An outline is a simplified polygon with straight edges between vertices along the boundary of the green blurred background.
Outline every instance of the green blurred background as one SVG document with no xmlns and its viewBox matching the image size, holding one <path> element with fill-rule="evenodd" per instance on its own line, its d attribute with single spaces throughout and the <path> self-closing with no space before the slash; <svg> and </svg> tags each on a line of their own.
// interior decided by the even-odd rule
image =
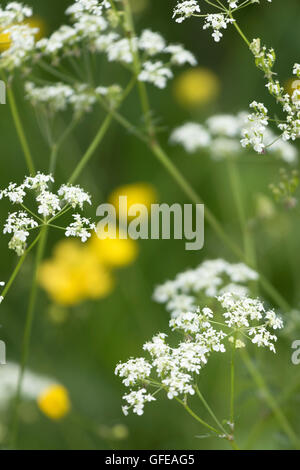
<svg viewBox="0 0 300 470">
<path fill-rule="evenodd" d="M 229 261 L 236 261 L 206 223 L 204 249 L 199 252 L 186 252 L 183 241 L 139 241 L 140 254 L 134 264 L 116 272 L 116 285 L 112 294 L 105 299 L 86 302 L 67 310 L 65 322 L 54 322 L 49 312 L 53 307 L 46 294 L 40 290 L 32 337 L 29 366 L 34 372 L 55 377 L 68 389 L 72 404 L 72 412 L 58 424 L 41 415 L 35 403 L 25 403 L 22 408 L 19 448 L 30 449 L 193 449 L 227 448 L 227 443 L 213 439 L 198 439 L 205 432 L 174 402 L 163 398 L 147 407 L 142 417 L 121 415 L 121 399 L 124 389 L 113 373 L 116 362 L 141 354 L 141 345 L 155 333 L 167 329 L 168 315 L 163 308 L 151 300 L 154 286 L 188 268 L 197 266 L 202 260 L 222 257 Z M 219 79 L 221 88 L 217 99 L 195 110 L 185 109 L 177 102 L 172 82 L 165 92 L 149 87 L 152 109 L 161 129 L 161 141 L 165 146 L 172 128 L 188 120 L 203 121 L 212 114 L 237 112 L 246 109 L 253 99 L 263 102 L 272 109 L 273 103 L 266 92 L 262 74 L 256 70 L 249 53 L 232 28 L 226 31 L 220 44 L 216 44 L 196 19 L 179 25 L 170 19 L 175 1 L 149 0 L 135 18 L 138 31 L 146 27 L 160 32 L 171 42 L 181 42 L 196 55 L 200 67 L 211 69 Z M 244 200 L 253 228 L 260 269 L 295 309 L 299 308 L 300 291 L 299 209 L 289 212 L 274 206 L 274 216 L 267 219 L 259 217 L 257 210 L 257 193 L 272 197 L 267 185 L 277 180 L 281 163 L 270 158 L 251 155 L 238 161 L 244 192 Z M 189 202 L 169 176 L 146 148 L 115 123 L 78 182 L 92 194 L 94 205 L 90 212 L 93 217 L 95 209 L 119 185 L 147 181 L 156 188 L 160 202 Z M 271 6 L 265 2 L 240 12 L 240 21 L 249 38 L 261 36 L 265 43 L 274 47 L 278 55 L 277 71 L 284 82 L 290 79 L 293 64 L 299 60 L 299 29 L 300 5 L 298 0 L 274 0 Z M 237 215 L 230 190 L 226 162 L 213 162 L 206 154 L 186 155 L 181 149 L 170 147 L 169 152 L 173 161 L 197 190 L 231 237 L 241 244 L 241 237 Z M 243 445 L 253 432 L 254 439 L 248 444 L 255 448 L 289 448 L 290 444 L 274 418 L 270 416 L 262 397 L 240 362 L 238 369 L 237 438 Z M 300 392 L 297 380 L 300 369 L 291 363 L 291 341 L 300 338 L 300 330 L 295 327 L 289 336 L 281 335 L 276 357 L 267 351 L 253 352 L 256 361 L 275 396 L 279 396 L 286 387 L 292 387 L 290 397 L 281 406 L 296 430 L 300 434 L 299 414 Z M 8 298 L 1 306 L 1 338 L 6 342 L 8 361 L 19 361 L 33 261 L 30 257 L 13 287 Z M 4 188 L 10 180 L 21 180 L 25 171 L 22 153 L 16 135 L 8 106 L 0 106 L 1 130 L 0 186 Z M 201 372 L 200 383 L 204 394 L 220 416 L 226 418 L 228 414 L 229 383 L 228 379 L 229 355 L 220 360 L 212 358 L 208 367 Z M 77 132 L 59 154 L 57 181 L 64 182 L 95 134 L 103 117 L 98 110 L 87 116 Z M 18 94 L 21 110 L 38 168 L 45 171 L 48 164 L 48 150 L 40 134 L 33 112 L 23 99 L 21 85 Z M 70 2 L 66 0 L 27 0 L 37 15 L 44 19 L 49 33 L 64 22 L 64 11 Z M 0 236 L 0 280 L 7 280 L 16 263 L 16 256 L 7 250 L 7 237 Z M 124 107 L 124 114 L 135 123 L 141 121 L 138 99 L 134 92 Z M 123 440 L 105 433 L 117 424 L 126 425 L 128 434 Z M 10 418 L 10 408 L 1 413 L 1 428 L 3 437 Z M 52 249 L 61 234 L 54 233 L 49 238 L 47 257 L 51 256 Z M 262 417 L 267 419 L 255 438 L 253 427 Z M 110 69 L 101 69 L 100 81 L 109 82 Z M 7 213 L 6 204 L 2 202 L 0 215 L 3 224 Z"/>
</svg>

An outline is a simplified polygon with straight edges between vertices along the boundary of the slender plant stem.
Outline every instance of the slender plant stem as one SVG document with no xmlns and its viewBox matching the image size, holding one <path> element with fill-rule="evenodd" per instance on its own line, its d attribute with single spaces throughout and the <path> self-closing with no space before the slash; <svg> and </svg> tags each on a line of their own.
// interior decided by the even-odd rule
<svg viewBox="0 0 300 470">
<path fill-rule="evenodd" d="M 31 250 L 32 250 L 39 240 L 41 235 L 41 233 L 39 233 L 39 234 L 36 238 L 21 257 L 11 276 L 9 280 L 6 284 L 5 287 L 2 292 L 1 295 L 4 299 L 7 295 L 11 287 L 27 257 L 27 256 Z"/>
<path fill-rule="evenodd" d="M 234 408 L 235 402 L 235 365 L 236 345 L 236 335 L 235 333 L 232 347 L 231 354 L 230 375 L 230 391 L 231 389 L 230 396 L 230 421 L 233 428 L 234 430 L 235 418 Z"/>
<path fill-rule="evenodd" d="M 19 374 L 13 411 L 12 434 L 12 447 L 15 448 L 17 444 L 18 431 L 19 425 L 19 407 L 21 399 L 23 379 L 28 359 L 30 342 L 33 320 L 35 308 L 38 286 L 37 282 L 38 270 L 45 250 L 48 227 L 43 226 L 40 233 L 41 235 L 38 244 L 33 277 L 30 294 L 29 302 L 26 317 L 25 327 L 22 344 L 21 365 Z"/>
<path fill-rule="evenodd" d="M 217 417 L 208 404 L 200 390 L 197 384 L 195 387 L 195 389 L 196 393 L 207 410 L 217 425 L 224 434 L 227 434 L 226 430 L 224 428 Z"/>
<path fill-rule="evenodd" d="M 77 179 L 86 165 L 87 164 L 105 135 L 111 123 L 112 119 L 112 114 L 108 114 L 92 142 L 83 156 L 76 167 L 68 181 L 70 183 L 74 183 Z"/>
<path fill-rule="evenodd" d="M 268 405 L 280 423 L 282 428 L 290 439 L 296 449 L 300 450 L 300 442 L 299 438 L 294 431 L 288 421 L 281 409 L 272 395 L 269 391 L 267 386 L 262 376 L 258 371 L 256 367 L 253 363 L 246 349 L 242 349 L 241 352 L 244 362 L 248 370 L 254 381 L 262 393 Z"/>
<path fill-rule="evenodd" d="M 236 163 L 232 158 L 228 158 L 227 160 L 230 182 L 234 199 L 237 209 L 239 220 L 244 242 L 244 251 L 247 264 L 252 266 L 253 268 L 257 269 L 256 257 L 255 250 L 254 242 L 248 227 L 243 200 L 243 192 L 241 186 L 240 175 Z"/>
<path fill-rule="evenodd" d="M 7 90 L 7 94 L 9 103 L 13 118 L 16 129 L 26 162 L 27 167 L 31 175 L 34 175 L 35 171 L 35 167 L 29 146 L 24 130 L 17 106 L 13 91 L 10 85 Z"/>
<path fill-rule="evenodd" d="M 185 409 L 191 416 L 205 427 L 211 431 L 218 435 L 220 435 L 220 433 L 217 429 L 210 425 L 199 417 L 185 402 L 176 397 L 175 397 L 176 399 Z"/>
</svg>

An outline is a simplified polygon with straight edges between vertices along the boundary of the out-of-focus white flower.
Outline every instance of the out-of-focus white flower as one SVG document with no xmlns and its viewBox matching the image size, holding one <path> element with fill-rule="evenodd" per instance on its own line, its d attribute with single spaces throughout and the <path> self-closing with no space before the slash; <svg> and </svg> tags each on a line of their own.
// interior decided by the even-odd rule
<svg viewBox="0 0 300 470">
<path fill-rule="evenodd" d="M 171 63 L 175 65 L 181 66 L 187 64 L 193 66 L 197 65 L 197 61 L 195 57 L 191 52 L 186 50 L 182 45 L 178 44 L 171 44 L 165 48 L 164 52 L 171 54 Z"/>
<path fill-rule="evenodd" d="M 152 83 L 160 89 L 165 88 L 168 80 L 174 76 L 170 68 L 165 66 L 161 61 L 153 62 L 148 61 L 143 64 L 143 69 L 140 73 L 138 77 L 140 81 Z"/>
<path fill-rule="evenodd" d="M 182 126 L 175 129 L 171 135 L 170 142 L 174 144 L 181 144 L 187 152 L 192 153 L 202 148 L 207 147 L 210 143 L 211 139 L 209 134 L 204 127 L 199 124 L 190 122 L 192 123 L 187 123 Z"/>
<path fill-rule="evenodd" d="M 139 43 L 138 44 L 140 49 L 144 51 L 150 56 L 156 55 L 164 50 L 166 46 L 166 44 L 165 39 L 159 34 L 148 29 L 143 31 L 139 39 Z"/>
</svg>

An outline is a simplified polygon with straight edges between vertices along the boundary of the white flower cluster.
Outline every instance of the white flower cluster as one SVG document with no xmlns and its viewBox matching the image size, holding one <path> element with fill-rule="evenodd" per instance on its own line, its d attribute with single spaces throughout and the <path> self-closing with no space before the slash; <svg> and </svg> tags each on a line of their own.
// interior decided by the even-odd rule
<svg viewBox="0 0 300 470">
<path fill-rule="evenodd" d="M 185 339 L 179 343 L 177 347 L 171 347 L 166 343 L 167 335 L 162 333 L 153 337 L 151 341 L 144 344 L 143 349 L 150 354 L 151 362 L 143 358 L 131 359 L 127 362 L 118 364 L 114 373 L 123 379 L 123 384 L 128 387 L 141 386 L 142 388 L 130 392 L 123 397 L 127 404 L 122 411 L 127 415 L 130 408 L 133 408 L 133 412 L 142 415 L 145 402 L 155 401 L 154 394 L 146 394 L 145 386 L 154 386 L 165 390 L 169 399 L 194 394 L 195 379 L 194 374 L 198 375 L 203 366 L 207 363 L 209 355 L 213 352 L 225 352 L 225 348 L 222 342 L 227 335 L 221 331 L 216 331 L 211 325 L 210 320 L 213 316 L 212 311 L 205 307 L 202 311 L 183 313 L 175 319 L 170 321 L 170 328 L 179 332 L 184 335 Z"/>
<path fill-rule="evenodd" d="M 47 175 L 40 173 L 33 177 L 26 177 L 22 184 L 18 186 L 16 183 L 10 183 L 8 187 L 0 192 L 0 200 L 4 197 L 9 199 L 12 204 L 22 206 L 22 210 L 9 214 L 4 227 L 3 233 L 13 234 L 12 238 L 9 243 L 9 248 L 13 250 L 20 256 L 24 254 L 27 246 L 27 239 L 30 235 L 30 231 L 38 227 L 40 223 L 44 224 L 51 223 L 52 220 L 60 215 L 63 211 L 69 207 L 82 209 L 85 203 L 91 204 L 91 196 L 78 186 L 69 185 L 64 184 L 59 188 L 57 193 L 53 193 L 49 188 L 54 182 L 52 175 Z M 68 226 L 65 233 L 67 237 L 71 236 L 78 237 L 84 242 L 90 237 L 90 232 L 96 228 L 88 219 L 82 217 L 78 214 L 72 214 L 75 221 Z M 37 214 L 30 210 L 24 205 L 24 201 L 29 192 L 33 192 L 37 205 Z"/>
<path fill-rule="evenodd" d="M 9 214 L 3 229 L 4 234 L 8 233 L 13 235 L 9 243 L 8 247 L 16 252 L 18 256 L 23 255 L 26 248 L 26 241 L 29 236 L 29 231 L 37 227 L 38 223 L 25 212 L 24 211 L 20 211 Z"/>
<path fill-rule="evenodd" d="M 195 14 L 200 13 L 200 7 L 197 0 L 185 0 L 187 1 L 180 2 L 177 4 L 174 10 L 173 14 L 173 18 L 176 18 L 175 22 L 179 23 L 182 23 L 185 19 L 190 17 L 194 15 Z"/>
<path fill-rule="evenodd" d="M 254 39 L 251 44 L 250 48 L 254 56 L 257 67 L 263 71 L 268 81 L 266 85 L 269 92 L 282 107 L 283 111 L 286 115 L 286 120 L 278 122 L 277 126 L 281 133 L 283 141 L 296 140 L 300 135 L 300 93 L 296 85 L 292 94 L 286 93 L 284 88 L 278 80 L 274 80 L 273 76 L 275 75 L 273 68 L 275 63 L 276 57 L 275 53 L 273 49 L 268 50 L 265 46 L 261 46 L 260 39 Z M 293 67 L 293 73 L 299 80 L 300 76 L 300 69 L 299 64 L 295 63 Z M 261 148 L 255 136 L 251 139 L 251 135 L 249 141 L 250 145 L 254 145 L 259 149 Z M 266 127 L 267 123 L 262 126 Z"/>
<path fill-rule="evenodd" d="M 29 7 L 18 2 L 9 2 L 4 9 L 0 6 L 0 24 L 1 30 L 13 24 L 23 22 L 27 18 L 32 17 L 32 9 Z"/>
<path fill-rule="evenodd" d="M 96 229 L 95 224 L 91 224 L 90 220 L 84 217 L 83 217 L 79 214 L 73 214 L 74 222 L 69 225 L 66 229 L 65 233 L 66 237 L 79 237 L 84 244 L 91 236 L 91 231 L 95 231 Z"/>
<path fill-rule="evenodd" d="M 189 311 L 196 311 L 198 302 L 197 300 L 200 295 L 213 298 L 225 291 L 233 291 L 245 294 L 248 294 L 247 284 L 258 279 L 258 274 L 243 263 L 231 264 L 222 259 L 206 260 L 195 269 L 191 269 L 177 275 L 175 280 L 168 281 L 157 287 L 154 292 L 153 299 L 157 302 L 166 304 L 166 308 L 174 319 L 181 313 Z"/>
<path fill-rule="evenodd" d="M 103 10 L 111 8 L 111 4 L 108 0 L 104 0 L 100 1 L 96 0 L 76 0 L 74 4 L 69 7 L 66 11 L 67 14 L 74 16 L 74 18 L 80 18 L 84 14 L 88 14 L 98 16 L 102 16 Z"/>
<path fill-rule="evenodd" d="M 37 87 L 33 82 L 26 82 L 25 86 L 26 96 L 33 106 L 45 106 L 49 113 L 55 113 L 60 111 L 64 111 L 70 106 L 73 110 L 75 115 L 79 116 L 83 113 L 89 112 L 100 96 L 104 97 L 112 104 L 117 103 L 123 91 L 119 85 L 112 85 L 108 87 L 102 87 L 100 86 L 95 89 L 91 88 L 86 84 L 78 84 L 73 87 L 62 83 L 57 83 L 49 86 Z"/>
<path fill-rule="evenodd" d="M 93 53 L 105 53 L 109 62 L 119 62 L 127 66 L 134 67 L 134 54 L 141 50 L 142 64 L 138 80 L 149 82 L 160 88 L 165 88 L 168 79 L 173 77 L 171 66 L 181 66 L 185 64 L 196 65 L 196 60 L 194 56 L 180 45 L 167 43 L 161 35 L 148 29 L 144 30 L 139 37 L 128 37 L 123 30 L 116 32 L 119 22 L 113 23 L 110 19 L 111 7 L 109 2 L 87 1 L 77 1 L 67 10 L 67 14 L 71 15 L 72 26 L 63 25 L 48 38 L 44 38 L 37 43 L 37 57 L 49 57 L 54 64 L 58 64 L 62 58 L 72 56 L 77 57 L 81 52 L 79 47 L 82 43 Z M 157 60 L 151 61 L 156 55 L 160 55 Z M 163 59 L 167 56 L 167 60 Z"/>
<path fill-rule="evenodd" d="M 155 395 L 161 390 L 165 391 L 169 399 L 178 398 L 184 401 L 188 395 L 195 394 L 196 377 L 207 362 L 212 352 L 222 353 L 226 351 L 224 344 L 225 337 L 236 348 L 245 347 L 244 338 L 250 339 L 252 343 L 260 347 L 266 347 L 275 353 L 274 343 L 278 338 L 269 330 L 275 330 L 283 328 L 282 320 L 277 316 L 273 310 L 266 310 L 264 306 L 260 300 L 251 298 L 245 295 L 241 296 L 228 291 L 217 297 L 222 321 L 215 321 L 217 315 L 208 307 L 198 308 L 194 311 L 183 311 L 169 322 L 170 330 L 182 333 L 183 339 L 175 348 L 166 343 L 167 335 L 163 333 L 154 336 L 151 341 L 144 344 L 143 349 L 150 354 L 151 360 L 147 360 L 142 357 L 118 364 L 115 370 L 115 374 L 121 377 L 123 384 L 127 387 L 138 387 L 122 397 L 128 403 L 123 407 L 123 411 L 127 416 L 129 409 L 133 408 L 133 412 L 139 415 L 143 414 L 145 403 L 155 400 Z M 226 267 L 233 279 L 242 280 L 255 277 L 255 273 L 245 266 L 229 265 L 228 262 Z M 213 266 L 227 264 L 222 260 L 218 260 L 209 263 Z M 169 299 L 171 289 L 169 284 L 165 288 L 165 294 Z M 155 387 L 154 393 L 146 392 L 146 388 Z M 195 295 L 195 303 L 200 297 Z M 222 330 L 227 328 L 228 334 Z M 218 330 L 213 327 L 218 324 Z M 162 297 L 162 291 L 158 296 Z"/>
<path fill-rule="evenodd" d="M 253 147 L 257 153 L 263 153 L 265 149 L 264 136 L 265 135 L 269 120 L 267 108 L 261 103 L 256 103 L 258 102 L 254 101 L 249 106 L 255 111 L 249 115 L 248 114 L 248 119 L 250 126 L 242 131 L 243 138 L 241 141 L 242 147 Z"/>
<path fill-rule="evenodd" d="M 244 336 L 253 337 L 251 341 L 259 347 L 268 347 L 272 352 L 276 352 L 274 344 L 277 340 L 276 335 L 272 334 L 269 329 L 275 330 L 283 328 L 283 321 L 277 316 L 273 310 L 266 310 L 262 302 L 258 299 L 254 299 L 247 297 L 239 297 L 229 292 L 217 297 L 225 311 L 223 314 L 226 323 L 229 327 L 243 332 Z M 252 324 L 256 322 L 264 322 L 257 325 Z"/>
<path fill-rule="evenodd" d="M 192 122 L 184 124 L 173 131 L 170 138 L 170 143 L 182 145 L 188 153 L 193 153 L 199 150 L 203 149 L 208 152 L 212 159 L 217 160 L 221 160 L 225 158 L 230 158 L 242 154 L 243 150 L 241 146 L 246 147 L 251 147 L 255 145 L 255 149 L 273 154 L 287 163 L 293 164 L 297 162 L 298 158 L 298 153 L 296 147 L 288 142 L 284 141 L 263 124 L 267 123 L 267 117 L 254 113 L 248 116 L 246 112 L 242 112 L 235 115 L 223 114 L 210 117 L 204 125 Z"/>
<path fill-rule="evenodd" d="M 213 30 L 212 37 L 218 43 L 223 36 L 222 30 L 227 29 L 227 26 L 235 21 L 231 14 L 247 3 L 247 1 L 240 4 L 240 0 L 227 0 L 229 10 L 222 4 L 216 5 L 211 2 L 211 5 L 225 12 L 223 13 L 211 13 L 199 15 L 201 11 L 200 6 L 197 0 L 179 1 L 173 11 L 173 17 L 177 23 L 182 23 L 184 20 L 193 16 L 199 16 L 204 17 L 204 24 L 203 29 L 207 29 L 211 28 Z M 250 0 L 247 4 L 254 3 L 259 3 L 259 0 Z M 272 0 L 268 0 L 268 2 L 272 2 Z"/>
<path fill-rule="evenodd" d="M 0 55 L 0 69 L 11 72 L 25 64 L 31 56 L 35 43 L 35 36 L 40 29 L 31 27 L 23 22 L 24 20 L 32 16 L 32 9 L 18 2 L 10 2 L 3 10 L 0 6 L 0 29 L 2 33 L 7 35 L 9 39 L 9 46 Z"/>
<path fill-rule="evenodd" d="M 235 20 L 225 15 L 220 13 L 215 13 L 217 14 L 208 14 L 205 19 L 205 23 L 203 27 L 203 29 L 209 29 L 209 28 L 213 29 L 213 31 L 212 36 L 215 41 L 215 42 L 219 42 L 222 37 L 223 37 L 223 33 L 220 31 L 223 29 L 227 29 L 228 24 L 232 24 Z"/>
</svg>

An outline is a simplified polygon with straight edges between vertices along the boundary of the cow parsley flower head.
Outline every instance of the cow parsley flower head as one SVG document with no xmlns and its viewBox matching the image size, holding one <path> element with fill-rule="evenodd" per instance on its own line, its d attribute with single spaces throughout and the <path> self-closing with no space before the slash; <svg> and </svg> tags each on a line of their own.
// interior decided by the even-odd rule
<svg viewBox="0 0 300 470">
<path fill-rule="evenodd" d="M 155 85 L 159 88 L 165 88 L 168 80 L 174 76 L 170 68 L 166 67 L 161 61 L 153 62 L 148 61 L 143 64 L 143 69 L 138 77 L 140 81 L 147 82 L 151 83 Z"/>
<path fill-rule="evenodd" d="M 138 358 L 134 359 L 131 359 L 125 363 L 118 364 L 115 371 L 116 375 L 119 375 L 123 380 L 123 384 L 128 387 L 134 385 L 139 381 L 143 381 L 145 379 L 150 375 L 152 367 L 150 363 L 143 358 Z"/>
<path fill-rule="evenodd" d="M 78 205 L 82 210 L 84 203 L 87 203 L 86 202 L 91 205 L 91 199 L 90 195 L 83 190 L 80 186 L 74 186 L 69 184 L 65 184 L 60 187 L 58 191 L 58 195 L 62 197 L 65 202 L 69 204 L 75 209 Z"/>
<path fill-rule="evenodd" d="M 148 393 L 147 392 L 145 388 L 142 388 L 142 389 L 135 391 L 130 392 L 130 393 L 123 396 L 123 398 L 128 404 L 127 406 L 123 406 L 122 409 L 124 415 L 128 415 L 128 412 L 129 408 L 132 408 L 134 413 L 140 416 L 143 414 L 144 408 L 144 404 L 147 402 L 155 401 L 155 397 Z"/>
<path fill-rule="evenodd" d="M 71 15 L 76 19 L 81 17 L 83 13 L 86 14 L 98 16 L 101 16 L 106 9 L 110 9 L 112 4 L 107 0 L 75 0 L 75 3 L 66 9 L 66 14 Z"/>
<path fill-rule="evenodd" d="M 32 17 L 32 9 L 29 7 L 18 2 L 9 2 L 4 9 L 0 6 L 0 27 L 5 28 L 13 24 L 17 23 L 21 23 L 27 18 Z"/>
<path fill-rule="evenodd" d="M 220 31 L 223 29 L 227 29 L 228 24 L 232 24 L 235 20 L 220 13 L 215 13 L 217 14 L 208 14 L 205 19 L 205 23 L 203 27 L 203 29 L 205 29 L 212 28 L 213 30 L 212 36 L 215 41 L 215 42 L 219 42 L 222 37 L 223 37 L 223 33 Z"/>
<path fill-rule="evenodd" d="M 188 153 L 192 153 L 204 147 L 212 159 L 218 161 L 225 159 L 237 157 L 247 153 L 247 149 L 252 149 L 254 145 L 259 152 L 271 154 L 290 164 L 295 164 L 298 159 L 298 152 L 296 147 L 273 132 L 268 125 L 268 121 L 267 110 L 263 104 L 254 102 L 251 107 L 258 105 L 250 115 L 246 112 L 241 112 L 236 115 L 225 114 L 215 115 L 207 119 L 204 125 L 196 123 L 187 123 L 175 129 L 171 134 L 170 141 L 172 143 L 181 145 Z"/>
<path fill-rule="evenodd" d="M 139 49 L 146 52 L 149 56 L 152 56 L 162 52 L 165 48 L 166 47 L 166 43 L 165 39 L 159 34 L 148 29 L 143 31 L 139 39 Z"/>
<path fill-rule="evenodd" d="M 31 56 L 32 56 L 35 44 L 35 35 L 39 32 L 38 28 L 33 28 L 28 25 L 24 24 L 16 24 L 9 27 L 2 32 L 5 34 L 9 34 L 10 41 L 10 45 L 7 50 L 2 53 L 0 59 L 0 68 L 5 70 L 9 72 L 13 72 L 17 69 L 25 66 Z"/>
<path fill-rule="evenodd" d="M 187 1 L 180 2 L 177 4 L 175 8 L 173 13 L 173 17 L 177 23 L 182 23 L 185 19 L 190 17 L 194 14 L 200 13 L 200 8 L 199 4 L 197 0 L 185 0 Z"/>
<path fill-rule="evenodd" d="M 195 123 L 187 123 L 182 126 L 175 129 L 171 135 L 170 142 L 174 144 L 181 144 L 188 153 L 192 153 L 202 148 L 207 147 L 210 143 L 210 136 L 209 134 L 202 125 Z"/>
<path fill-rule="evenodd" d="M 247 296 L 241 297 L 229 292 L 217 297 L 225 311 L 223 314 L 226 324 L 231 328 L 243 331 L 251 337 L 253 337 L 251 341 L 259 347 L 268 347 L 271 351 L 275 353 L 274 341 L 275 343 L 277 341 L 277 337 L 269 331 L 270 329 L 274 330 L 283 328 L 283 321 L 277 316 L 273 310 L 266 310 L 262 302 L 258 299 L 253 299 Z"/>
<path fill-rule="evenodd" d="M 248 287 L 249 283 L 258 279 L 258 274 L 243 263 L 232 264 L 222 259 L 210 260 L 205 261 L 196 268 L 178 274 L 174 280 L 168 281 L 161 285 L 156 287 L 153 295 L 154 301 L 165 304 L 172 317 L 178 316 L 178 311 L 185 312 L 196 312 L 195 306 L 200 302 L 197 299 L 206 297 L 213 298 L 220 294 L 225 289 L 228 291 L 233 290 L 241 292 L 241 287 L 244 294 L 249 294 Z"/>
<path fill-rule="evenodd" d="M 226 352 L 222 341 L 227 335 L 221 331 L 216 331 L 211 325 L 209 321 L 213 315 L 211 309 L 205 308 L 201 311 L 198 309 L 197 313 L 183 313 L 177 318 L 170 321 L 170 329 L 184 335 L 185 339 L 180 341 L 176 347 L 171 347 L 167 342 L 167 334 L 160 333 L 153 337 L 151 341 L 145 343 L 143 349 L 150 354 L 150 361 L 143 358 L 130 359 L 127 363 L 118 364 L 115 371 L 116 375 L 120 376 L 124 385 L 128 387 L 142 387 L 149 385 L 157 387 L 158 391 L 164 389 L 169 399 L 195 394 L 195 374 L 198 375 L 203 367 L 207 364 L 208 358 L 212 352 Z M 135 413 L 134 405 L 135 401 L 129 401 L 127 394 L 123 397 L 131 406 L 126 405 L 123 411 L 126 415 L 131 407 Z M 135 398 L 140 389 L 134 390 L 128 395 Z M 147 401 L 152 401 L 154 394 L 149 394 Z M 140 415 L 143 411 L 143 406 L 140 410 Z"/>
<path fill-rule="evenodd" d="M 69 225 L 66 229 L 65 233 L 66 237 L 79 237 L 84 244 L 91 236 L 91 231 L 95 231 L 95 224 L 91 223 L 89 219 L 83 217 L 79 214 L 73 214 L 74 222 Z"/>
<path fill-rule="evenodd" d="M 0 200 L 4 197 L 8 199 L 13 205 L 22 205 L 22 210 L 9 214 L 2 232 L 14 235 L 9 243 L 9 248 L 14 250 L 19 256 L 23 255 L 27 247 L 27 240 L 31 231 L 42 225 L 51 225 L 52 221 L 59 217 L 67 210 L 77 208 L 82 209 L 85 203 L 91 204 L 91 196 L 78 186 L 67 184 L 62 185 L 56 193 L 52 191 L 52 187 L 55 182 L 53 176 L 40 173 L 38 173 L 34 176 L 29 176 L 25 178 L 22 184 L 18 186 L 16 183 L 10 183 L 9 186 L 0 192 Z M 91 231 L 95 229 L 95 225 L 91 223 L 88 219 L 82 217 L 78 214 L 73 214 L 74 221 L 64 230 L 67 237 L 71 236 L 78 237 L 84 242 L 91 236 Z M 36 207 L 31 210 L 27 208 L 27 198 L 30 193 L 34 196 Z"/>
<path fill-rule="evenodd" d="M 28 238 L 30 234 L 30 231 L 38 226 L 38 223 L 24 211 L 20 211 L 18 212 L 10 213 L 4 225 L 3 234 L 12 234 L 12 237 L 9 243 L 9 248 L 15 251 L 18 256 L 22 256 L 26 249 L 27 244 L 26 243 Z"/>
<path fill-rule="evenodd" d="M 255 111 L 248 115 L 249 126 L 242 131 L 243 138 L 241 141 L 242 147 L 247 147 L 252 146 L 257 153 L 263 153 L 265 149 L 266 145 L 264 141 L 264 137 L 268 124 L 269 118 L 267 109 L 263 103 L 258 103 L 254 100 L 249 106 Z"/>
<path fill-rule="evenodd" d="M 195 57 L 191 52 L 186 50 L 182 45 L 178 44 L 171 44 L 165 48 L 164 52 L 171 54 L 171 63 L 175 65 L 181 66 L 187 64 L 193 66 L 197 65 L 197 61 Z"/>
</svg>

